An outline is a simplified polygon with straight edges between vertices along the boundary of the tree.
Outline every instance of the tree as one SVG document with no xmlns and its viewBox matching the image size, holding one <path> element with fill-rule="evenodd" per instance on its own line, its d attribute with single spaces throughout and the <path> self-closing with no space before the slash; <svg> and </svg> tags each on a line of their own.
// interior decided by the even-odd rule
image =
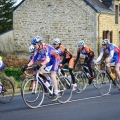
<svg viewBox="0 0 120 120">
<path fill-rule="evenodd" d="M 12 10 L 14 6 L 15 2 L 15 0 L 0 0 L 0 33 L 4 32 L 13 28 L 13 14 Z"/>
</svg>

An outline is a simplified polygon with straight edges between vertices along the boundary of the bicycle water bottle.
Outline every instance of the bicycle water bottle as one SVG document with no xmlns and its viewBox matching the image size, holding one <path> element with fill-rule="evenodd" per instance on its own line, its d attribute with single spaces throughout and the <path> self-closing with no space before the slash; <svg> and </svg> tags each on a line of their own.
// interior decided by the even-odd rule
<svg viewBox="0 0 120 120">
<path fill-rule="evenodd" d="M 69 76 L 67 77 L 70 82 L 71 80 L 71 75 L 67 75 Z"/>
<path fill-rule="evenodd" d="M 46 80 L 44 80 L 44 83 L 46 87 L 50 87 L 50 85 L 48 81 Z"/>
<path fill-rule="evenodd" d="M 111 79 L 115 79 L 115 76 L 111 71 L 110 76 L 113 78 Z"/>
<path fill-rule="evenodd" d="M 86 73 L 88 78 L 90 78 L 90 74 L 88 73 Z"/>
<path fill-rule="evenodd" d="M 47 79 L 50 85 L 51 87 L 52 85 L 52 80 L 48 75 Z"/>
</svg>

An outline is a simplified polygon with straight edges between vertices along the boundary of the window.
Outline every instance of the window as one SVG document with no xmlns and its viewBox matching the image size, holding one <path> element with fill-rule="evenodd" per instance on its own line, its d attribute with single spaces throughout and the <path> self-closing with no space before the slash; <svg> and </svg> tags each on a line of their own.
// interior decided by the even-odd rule
<svg viewBox="0 0 120 120">
<path fill-rule="evenodd" d="M 111 31 L 103 31 L 103 39 L 109 39 L 110 41 L 110 43 L 114 42 L 112 40 L 113 32 Z"/>
<path fill-rule="evenodd" d="M 118 24 L 118 5 L 115 5 L 115 24 Z"/>
</svg>

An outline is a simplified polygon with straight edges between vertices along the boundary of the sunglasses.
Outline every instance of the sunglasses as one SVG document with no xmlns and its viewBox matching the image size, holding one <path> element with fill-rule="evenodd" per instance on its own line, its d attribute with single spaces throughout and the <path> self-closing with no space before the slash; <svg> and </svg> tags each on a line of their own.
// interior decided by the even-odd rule
<svg viewBox="0 0 120 120">
<path fill-rule="evenodd" d="M 36 43 L 32 44 L 34 45 L 38 44 Z"/>
<path fill-rule="evenodd" d="M 82 47 L 79 45 L 77 45 L 77 47 Z"/>
<path fill-rule="evenodd" d="M 106 46 L 106 44 L 101 45 L 104 46 Z"/>
<path fill-rule="evenodd" d="M 57 44 L 52 44 L 55 45 Z"/>
</svg>

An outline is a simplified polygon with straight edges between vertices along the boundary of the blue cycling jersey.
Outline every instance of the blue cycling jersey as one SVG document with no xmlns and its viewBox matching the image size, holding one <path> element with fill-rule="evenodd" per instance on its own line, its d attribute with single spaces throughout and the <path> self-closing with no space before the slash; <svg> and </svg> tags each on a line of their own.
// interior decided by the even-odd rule
<svg viewBox="0 0 120 120">
<path fill-rule="evenodd" d="M 108 48 L 104 49 L 106 48 L 102 47 L 101 52 L 111 53 L 109 52 L 112 50 L 114 50 L 114 55 L 113 56 L 119 55 L 118 54 L 120 50 L 118 47 L 111 43 L 110 43 Z"/>
</svg>

